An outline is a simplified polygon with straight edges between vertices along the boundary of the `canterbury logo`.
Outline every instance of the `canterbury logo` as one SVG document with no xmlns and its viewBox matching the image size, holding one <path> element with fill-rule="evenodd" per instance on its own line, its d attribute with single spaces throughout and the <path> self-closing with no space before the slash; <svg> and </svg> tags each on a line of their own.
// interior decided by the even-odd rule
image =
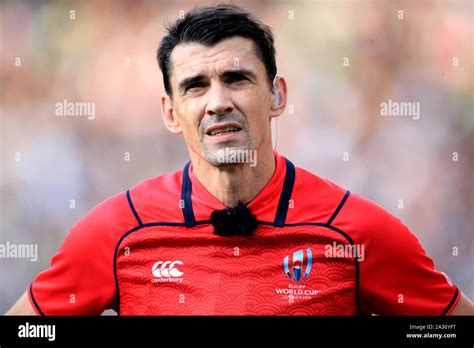
<svg viewBox="0 0 474 348">
<path fill-rule="evenodd" d="M 175 265 L 183 265 L 183 262 L 179 261 L 158 261 L 153 265 L 152 269 L 152 273 L 155 277 L 160 278 L 164 277 L 171 278 L 181 277 L 184 274 L 175 267 Z"/>
</svg>

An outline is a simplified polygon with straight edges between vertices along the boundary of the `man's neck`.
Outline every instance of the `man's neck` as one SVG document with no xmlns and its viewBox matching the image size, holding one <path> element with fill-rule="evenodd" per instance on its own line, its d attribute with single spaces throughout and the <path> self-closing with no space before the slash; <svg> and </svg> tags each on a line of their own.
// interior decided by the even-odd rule
<svg viewBox="0 0 474 348">
<path fill-rule="evenodd" d="M 245 204 L 253 200 L 270 180 L 275 170 L 275 159 L 271 147 L 265 150 L 258 150 L 256 165 L 252 166 L 248 163 L 218 167 L 213 166 L 203 159 L 195 154 L 191 152 L 191 158 L 193 166 L 193 173 L 204 187 L 215 197 L 224 204 L 229 207 L 235 207 L 241 202 Z"/>
</svg>

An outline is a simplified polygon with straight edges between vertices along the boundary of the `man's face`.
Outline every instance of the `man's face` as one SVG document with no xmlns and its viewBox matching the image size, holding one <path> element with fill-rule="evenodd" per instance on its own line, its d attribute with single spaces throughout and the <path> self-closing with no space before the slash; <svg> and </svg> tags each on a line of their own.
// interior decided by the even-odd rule
<svg viewBox="0 0 474 348">
<path fill-rule="evenodd" d="M 172 70 L 171 75 L 171 82 L 173 97 L 171 101 L 173 117 L 183 135 L 190 150 L 211 164 L 217 166 L 224 165 L 222 153 L 227 148 L 234 150 L 257 150 L 266 142 L 271 144 L 271 135 L 270 122 L 273 94 L 269 85 L 264 65 L 257 56 L 252 41 L 241 37 L 232 37 L 210 47 L 197 43 L 181 44 L 175 47 L 171 55 Z"/>
</svg>

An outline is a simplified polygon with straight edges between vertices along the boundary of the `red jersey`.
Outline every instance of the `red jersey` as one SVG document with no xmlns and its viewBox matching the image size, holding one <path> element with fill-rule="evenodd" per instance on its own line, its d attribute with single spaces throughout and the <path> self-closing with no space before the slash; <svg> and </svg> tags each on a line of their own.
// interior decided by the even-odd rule
<svg viewBox="0 0 474 348">
<path fill-rule="evenodd" d="M 116 195 L 101 203 L 75 225 L 52 260 L 50 268 L 39 274 L 29 288 L 29 299 L 39 315 L 100 315 L 105 309 L 113 308 L 121 315 L 359 315 L 367 314 L 390 315 L 448 315 L 459 299 L 460 293 L 444 274 L 435 270 L 433 262 L 425 253 L 415 236 L 396 218 L 375 204 L 303 169 L 294 167 L 292 163 L 275 152 L 276 169 L 270 181 L 247 206 L 259 221 L 259 226 L 250 237 L 214 235 L 210 217 L 212 211 L 227 208 L 206 190 L 195 176 L 190 163 L 181 171 L 147 180 L 125 192 Z"/>
</svg>

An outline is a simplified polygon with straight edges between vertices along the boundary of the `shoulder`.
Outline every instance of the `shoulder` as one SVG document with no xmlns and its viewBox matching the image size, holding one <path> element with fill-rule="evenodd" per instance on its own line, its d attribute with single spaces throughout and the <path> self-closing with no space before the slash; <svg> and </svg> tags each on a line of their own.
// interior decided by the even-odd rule
<svg viewBox="0 0 474 348">
<path fill-rule="evenodd" d="M 349 234 L 356 243 L 368 245 L 390 245 L 396 250 L 400 247 L 411 245 L 415 245 L 419 246 L 419 242 L 413 234 L 403 222 L 397 217 L 376 203 L 355 193 L 351 193 L 337 215 L 332 222 L 332 226 L 340 229 Z"/>
<path fill-rule="evenodd" d="M 127 192 L 119 192 L 105 199 L 90 210 L 88 214 L 78 221 L 77 225 L 90 224 L 95 224 L 99 223 L 117 221 L 120 223 L 127 225 L 133 222 L 133 215 L 130 214 L 130 209 L 127 198 Z"/>
<path fill-rule="evenodd" d="M 362 243 L 370 239 L 382 242 L 388 238 L 394 238 L 401 242 L 412 238 L 412 234 L 398 218 L 376 203 L 344 188 L 328 179 L 322 178 L 304 169 L 297 167 L 292 198 L 288 212 L 287 223 L 318 223 L 330 225 L 341 230 L 349 235 L 354 241 Z"/>
<path fill-rule="evenodd" d="M 87 251 L 95 252 L 96 248 L 108 249 L 106 246 L 112 247 L 118 238 L 124 233 L 137 225 L 137 222 L 130 208 L 127 198 L 127 192 L 120 192 L 106 199 L 97 205 L 92 209 L 73 226 L 64 243 L 62 248 L 68 247 L 68 251 L 73 253 L 75 249 L 79 253 L 83 253 Z"/>
<path fill-rule="evenodd" d="M 347 190 L 329 180 L 320 177 L 302 168 L 295 167 L 295 182 L 292 195 L 288 211 L 287 223 L 306 223 L 310 222 L 327 223 L 346 194 Z"/>
<path fill-rule="evenodd" d="M 145 180 L 125 191 L 116 194 L 104 200 L 92 209 L 74 225 L 68 237 L 78 247 L 84 243 L 88 243 L 92 240 L 100 240 L 102 246 L 106 244 L 115 245 L 119 238 L 128 231 L 142 224 L 149 222 L 164 221 L 182 219 L 182 214 L 179 206 L 181 179 L 180 171 L 171 174 L 167 174 Z"/>
<path fill-rule="evenodd" d="M 148 179 L 129 189 L 128 194 L 129 204 L 132 210 L 136 213 L 136 217 L 144 224 L 152 222 L 184 222 L 181 207 L 181 195 L 182 169 L 175 172 Z"/>
</svg>

